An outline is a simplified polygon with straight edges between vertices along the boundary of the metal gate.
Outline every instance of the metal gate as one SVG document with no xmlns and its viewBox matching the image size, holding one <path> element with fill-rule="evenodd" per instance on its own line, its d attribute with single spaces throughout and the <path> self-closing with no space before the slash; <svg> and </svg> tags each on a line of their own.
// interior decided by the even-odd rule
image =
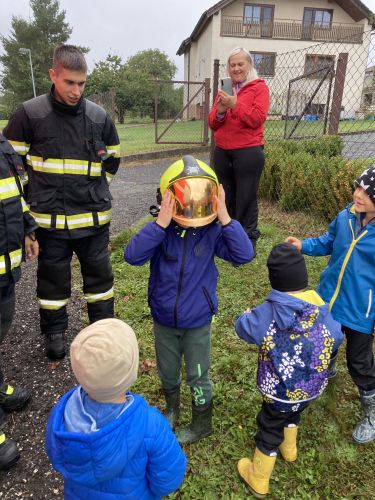
<svg viewBox="0 0 375 500">
<path fill-rule="evenodd" d="M 308 72 L 289 81 L 286 103 L 286 114 L 282 117 L 285 121 L 284 132 L 284 139 L 311 138 L 320 136 L 326 134 L 330 111 L 333 81 L 335 74 L 335 62 L 333 58 L 330 63 Z"/>
<path fill-rule="evenodd" d="M 208 78 L 202 82 L 180 81 L 165 81 L 159 80 L 155 81 L 154 109 L 155 123 L 155 143 L 162 144 L 191 144 L 208 145 L 209 139 L 207 116 L 209 111 L 210 79 Z M 165 105 L 164 101 L 166 95 L 171 95 L 171 88 L 180 100 L 179 104 L 176 109 L 171 111 L 172 106 Z"/>
</svg>

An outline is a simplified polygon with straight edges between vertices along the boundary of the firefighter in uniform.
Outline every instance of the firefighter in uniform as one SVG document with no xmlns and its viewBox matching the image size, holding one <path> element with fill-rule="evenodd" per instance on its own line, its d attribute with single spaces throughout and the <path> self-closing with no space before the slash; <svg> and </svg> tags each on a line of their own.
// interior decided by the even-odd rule
<svg viewBox="0 0 375 500">
<path fill-rule="evenodd" d="M 111 207 L 110 181 L 118 169 L 120 160 L 119 138 L 112 120 L 102 108 L 82 96 L 87 76 L 87 65 L 83 54 L 79 48 L 69 45 L 61 45 L 55 49 L 52 68 L 48 71 L 53 85 L 50 92 L 23 103 L 11 116 L 4 133 L 17 152 L 23 155 L 29 178 L 27 200 L 32 214 L 39 225 L 37 233 L 40 249 L 38 264 L 37 286 L 41 331 L 46 340 L 46 355 L 53 360 L 64 358 L 66 352 L 65 335 L 68 323 L 67 303 L 71 293 L 71 259 L 74 252 L 79 259 L 83 281 L 83 290 L 87 305 L 90 323 L 114 316 L 113 277 L 108 248 Z"/>
<path fill-rule="evenodd" d="M 15 307 L 15 283 L 19 280 L 21 273 L 20 265 L 25 250 L 28 260 L 34 260 L 38 254 L 38 243 L 35 238 L 36 222 L 30 214 L 29 210 L 23 198 L 23 190 L 22 183 L 25 179 L 24 170 L 21 159 L 7 141 L 4 136 L 0 134 L 0 268 L 0 343 L 2 342 L 12 323 Z M 19 452 L 14 442 L 6 437 L 3 430 L 6 422 L 5 412 L 22 409 L 32 396 L 26 388 L 13 387 L 4 382 L 4 376 L 1 358 L 0 354 L 0 470 L 5 470 L 12 466 L 19 458 Z"/>
</svg>

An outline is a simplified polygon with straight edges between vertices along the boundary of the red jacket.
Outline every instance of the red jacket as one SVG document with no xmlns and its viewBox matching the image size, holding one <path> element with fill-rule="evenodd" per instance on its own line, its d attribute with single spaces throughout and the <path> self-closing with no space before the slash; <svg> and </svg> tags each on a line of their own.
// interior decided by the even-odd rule
<svg viewBox="0 0 375 500">
<path fill-rule="evenodd" d="M 269 109 L 269 90 L 263 79 L 257 79 L 250 82 L 240 89 L 237 95 L 237 103 L 234 110 L 228 109 L 223 120 L 217 119 L 217 104 L 220 96 L 216 97 L 213 107 L 208 117 L 208 123 L 210 127 L 214 132 L 215 141 L 217 146 L 225 150 L 243 148 L 262 145 L 264 144 L 264 125 Z"/>
</svg>

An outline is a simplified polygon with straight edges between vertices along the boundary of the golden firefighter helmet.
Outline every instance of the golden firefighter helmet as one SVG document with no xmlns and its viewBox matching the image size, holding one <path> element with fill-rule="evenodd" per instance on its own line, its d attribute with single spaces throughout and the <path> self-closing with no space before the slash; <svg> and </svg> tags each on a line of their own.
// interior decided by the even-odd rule
<svg viewBox="0 0 375 500">
<path fill-rule="evenodd" d="M 162 175 L 160 181 L 160 191 L 162 196 L 168 188 L 173 195 L 174 199 L 173 220 L 184 226 L 191 227 L 198 227 L 206 225 L 214 221 L 217 216 L 217 205 L 216 198 L 219 186 L 217 177 L 214 171 L 206 164 L 190 155 L 186 155 L 181 159 L 173 163 Z"/>
</svg>

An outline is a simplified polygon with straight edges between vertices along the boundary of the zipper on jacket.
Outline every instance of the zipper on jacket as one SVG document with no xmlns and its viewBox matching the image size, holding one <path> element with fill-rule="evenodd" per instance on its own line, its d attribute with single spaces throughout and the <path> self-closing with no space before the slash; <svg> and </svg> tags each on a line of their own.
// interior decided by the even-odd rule
<svg viewBox="0 0 375 500">
<path fill-rule="evenodd" d="M 214 305 L 212 301 L 209 293 L 206 287 L 202 287 L 202 290 L 208 304 L 213 315 L 214 313 L 215 315 L 215 310 Z"/>
<path fill-rule="evenodd" d="M 368 318 L 371 310 L 372 304 L 372 289 L 370 289 L 369 292 L 368 304 L 368 308 L 366 314 L 366 318 Z"/>
<path fill-rule="evenodd" d="M 175 328 L 178 328 L 177 317 L 177 310 L 179 299 L 181 294 L 183 277 L 185 263 L 186 251 L 187 242 L 185 236 L 186 232 L 185 230 L 181 233 L 180 237 L 183 238 L 183 248 L 181 266 L 180 270 L 179 275 L 178 289 L 176 299 L 174 311 L 174 318 Z"/>
<path fill-rule="evenodd" d="M 340 290 L 341 284 L 346 267 L 355 246 L 360 239 L 366 234 L 367 234 L 368 230 L 362 232 L 356 240 L 352 226 L 352 222 L 353 221 L 349 220 L 349 224 L 352 235 L 352 241 L 349 248 L 342 265 L 339 275 L 336 288 L 334 293 L 329 303 L 329 310 L 331 311 L 334 304 L 336 300 Z"/>
</svg>

